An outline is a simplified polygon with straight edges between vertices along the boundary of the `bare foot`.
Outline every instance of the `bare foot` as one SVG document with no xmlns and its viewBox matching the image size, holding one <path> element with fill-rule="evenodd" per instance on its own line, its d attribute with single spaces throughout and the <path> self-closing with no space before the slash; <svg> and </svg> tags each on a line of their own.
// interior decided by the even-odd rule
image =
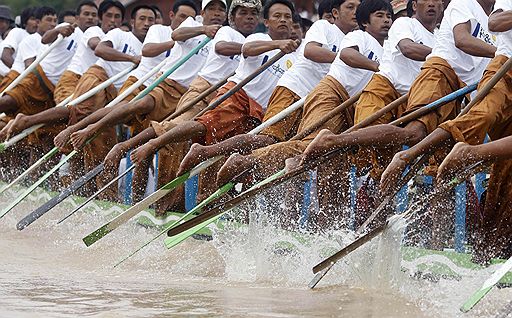
<svg viewBox="0 0 512 318">
<path fill-rule="evenodd" d="M 78 131 L 71 134 L 70 139 L 74 149 L 78 150 L 82 148 L 84 146 L 88 139 L 90 139 L 94 134 L 96 130 L 95 130 L 93 125 L 89 125 L 88 127 Z"/>
<path fill-rule="evenodd" d="M 331 132 L 331 131 L 327 129 L 320 130 L 320 132 L 308 146 L 304 152 L 302 157 L 301 164 L 308 162 L 315 159 L 328 152 L 335 149 L 338 145 L 333 140 L 336 135 Z"/>
<path fill-rule="evenodd" d="M 0 138 L 3 138 L 8 139 L 12 136 L 16 134 L 29 127 L 30 127 L 30 125 L 28 119 L 29 116 L 20 113 L 16 115 L 15 119 L 11 120 L 4 128 L 0 133 Z"/>
<path fill-rule="evenodd" d="M 65 147 L 70 139 L 70 135 L 71 135 L 73 131 L 70 126 L 59 133 L 54 139 L 54 145 L 61 150 Z"/>
<path fill-rule="evenodd" d="M 104 170 L 108 173 L 117 173 L 121 159 L 126 156 L 127 151 L 128 152 L 129 148 L 123 143 L 118 143 L 112 148 L 106 156 L 104 160 Z"/>
<path fill-rule="evenodd" d="M 190 170 L 202 162 L 210 158 L 209 152 L 207 150 L 209 146 L 205 146 L 195 143 L 191 147 L 189 151 L 181 162 L 177 175 L 181 175 L 186 172 Z"/>
<path fill-rule="evenodd" d="M 459 171 L 477 162 L 482 159 L 475 155 L 472 151 L 474 147 L 462 142 L 458 142 L 453 148 L 448 155 L 443 161 L 441 165 L 439 166 L 436 177 L 438 181 L 446 180 L 452 177 Z"/>
<path fill-rule="evenodd" d="M 131 152 L 130 157 L 131 160 L 135 166 L 151 157 L 157 150 L 153 145 L 151 142 L 147 142 L 147 143 L 141 146 L 140 146 Z"/>
<path fill-rule="evenodd" d="M 303 155 L 299 155 L 285 160 L 285 168 L 286 172 L 292 171 L 298 168 L 301 164 L 303 159 Z"/>
<path fill-rule="evenodd" d="M 390 163 L 382 175 L 380 185 L 381 191 L 383 195 L 389 195 L 400 177 L 405 170 L 410 160 L 407 160 L 407 155 L 406 151 L 402 151 L 395 154 L 395 155 Z"/>
<path fill-rule="evenodd" d="M 232 154 L 229 158 L 220 169 L 217 175 L 217 185 L 221 186 L 229 182 L 234 178 L 246 170 L 255 166 L 256 160 L 252 156 L 248 155 L 244 156 L 239 154 Z"/>
</svg>

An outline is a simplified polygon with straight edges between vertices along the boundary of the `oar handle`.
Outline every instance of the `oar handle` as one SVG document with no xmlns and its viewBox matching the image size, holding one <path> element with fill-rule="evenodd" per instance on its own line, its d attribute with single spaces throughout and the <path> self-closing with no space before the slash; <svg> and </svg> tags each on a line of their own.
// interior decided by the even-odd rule
<svg viewBox="0 0 512 318">
<path fill-rule="evenodd" d="M 303 106 L 306 98 L 304 97 L 302 98 L 286 108 L 266 121 L 261 124 L 249 132 L 248 134 L 254 135 L 259 133 L 265 129 L 284 119 L 285 118 L 295 111 Z"/>
<path fill-rule="evenodd" d="M 512 65 L 512 57 L 510 57 L 500 68 L 493 76 L 478 92 L 474 98 L 470 102 L 461 112 L 459 115 L 459 117 L 465 114 L 475 105 L 482 101 L 483 99 L 504 75 L 511 69 Z"/>
<path fill-rule="evenodd" d="M 443 97 L 406 115 L 401 117 L 390 123 L 390 125 L 401 126 L 405 125 L 435 110 L 448 103 L 469 93 L 473 91 L 477 88 L 477 84 L 473 84 L 462 88 Z"/>
<path fill-rule="evenodd" d="M 247 77 L 242 80 L 235 86 L 213 102 L 209 104 L 206 108 L 196 115 L 196 118 L 202 115 L 208 111 L 215 108 L 237 92 L 241 89 L 248 83 L 264 71 L 269 67 L 281 59 L 286 53 L 281 51 L 275 55 L 270 59 L 259 67 L 251 74 Z"/>
<path fill-rule="evenodd" d="M 230 73 L 230 74 L 219 81 L 214 85 L 210 86 L 210 87 L 188 103 L 184 105 L 177 111 L 173 113 L 163 120 L 166 121 L 171 120 L 176 118 L 180 116 L 188 111 L 194 106 L 201 101 L 217 90 L 225 84 L 228 80 L 231 77 L 236 73 L 234 72 Z M 194 117 L 198 117 L 201 112 Z"/>
<path fill-rule="evenodd" d="M 58 45 L 63 41 L 64 37 L 60 34 L 59 34 L 56 40 L 41 53 L 36 58 L 18 77 L 0 93 L 0 98 L 6 92 L 12 89 L 18 85 L 29 73 L 33 72 L 43 59 Z"/>
<path fill-rule="evenodd" d="M 175 71 L 185 63 L 193 56 L 197 53 L 213 39 L 208 37 L 205 39 L 185 56 L 178 61 L 178 62 L 165 72 L 159 77 L 149 86 L 137 95 L 133 100 L 134 101 L 141 99 L 147 95 L 162 82 Z"/>
<path fill-rule="evenodd" d="M 340 105 L 335 108 L 316 122 L 299 133 L 292 138 L 291 137 L 291 141 L 303 139 L 312 133 L 316 131 L 321 127 L 333 117 L 346 109 L 352 105 L 360 98 L 361 92 L 359 92 L 348 99 Z"/>
<path fill-rule="evenodd" d="M 162 61 L 150 71 L 125 90 L 113 100 L 105 106 L 106 108 L 111 107 L 116 105 L 126 98 L 126 97 L 132 93 L 139 87 L 152 77 L 166 64 L 167 60 L 163 59 L 165 60 Z"/>
<path fill-rule="evenodd" d="M 114 83 L 125 76 L 132 71 L 135 67 L 135 65 L 132 65 L 119 73 L 105 81 L 101 83 L 92 89 L 78 97 L 73 100 L 66 105 L 70 106 L 74 106 L 88 99 L 96 94 L 102 90 L 106 89 L 107 88 Z"/>
</svg>

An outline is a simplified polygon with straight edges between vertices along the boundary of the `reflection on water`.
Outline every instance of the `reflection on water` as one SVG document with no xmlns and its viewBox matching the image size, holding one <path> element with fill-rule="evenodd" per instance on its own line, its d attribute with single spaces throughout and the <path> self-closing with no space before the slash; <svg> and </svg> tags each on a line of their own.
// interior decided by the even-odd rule
<svg viewBox="0 0 512 318">
<path fill-rule="evenodd" d="M 161 242 L 153 244 L 118 268 L 112 269 L 113 264 L 157 232 L 132 223 L 124 226 L 90 248 L 83 246 L 80 239 L 108 219 L 98 212 L 79 213 L 61 226 L 55 226 L 56 221 L 70 210 L 72 203 L 62 204 L 21 233 L 15 230 L 15 223 L 46 199 L 33 196 L 0 221 L 0 317 L 65 317 L 80 316 L 103 317 L 145 317 L 184 316 L 317 317 L 451 317 L 459 315 L 457 307 L 491 272 L 479 273 L 478 277 L 469 277 L 459 281 L 442 281 L 438 283 L 413 280 L 406 273 L 390 287 L 376 284 L 370 268 L 368 254 L 378 243 L 354 255 L 331 272 L 316 290 L 312 291 L 305 287 L 312 277 L 310 269 L 321 258 L 318 252 L 321 241 L 303 246 L 296 244 L 296 250 L 286 253 L 277 253 L 272 243 L 283 238 L 268 229 L 251 227 L 217 234 L 215 242 L 189 240 L 171 251 L 166 250 Z M 509 290 L 496 290 L 471 315 L 485 317 L 496 313 L 512 295 Z M 1 195 L 0 209 L 16 194 Z"/>
</svg>

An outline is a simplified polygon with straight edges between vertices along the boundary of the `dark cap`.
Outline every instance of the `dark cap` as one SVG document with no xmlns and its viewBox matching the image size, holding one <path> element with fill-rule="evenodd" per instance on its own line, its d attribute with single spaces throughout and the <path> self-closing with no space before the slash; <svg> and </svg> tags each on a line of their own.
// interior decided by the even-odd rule
<svg viewBox="0 0 512 318">
<path fill-rule="evenodd" d="M 14 20 L 11 15 L 11 10 L 8 6 L 2 5 L 0 5 L 0 19 L 3 19 L 8 20 L 12 22 L 14 22 Z"/>
</svg>

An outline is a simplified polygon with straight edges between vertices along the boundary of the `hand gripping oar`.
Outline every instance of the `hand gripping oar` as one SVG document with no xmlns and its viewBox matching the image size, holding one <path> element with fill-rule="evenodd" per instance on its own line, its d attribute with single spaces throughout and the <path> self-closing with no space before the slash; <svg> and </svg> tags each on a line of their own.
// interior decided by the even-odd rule
<svg viewBox="0 0 512 318">
<path fill-rule="evenodd" d="M 194 55 L 211 40 L 211 38 L 207 38 L 202 42 L 184 57 L 163 74 L 153 83 L 134 98 L 134 100 L 140 99 L 145 96 L 159 84 L 163 81 L 178 68 L 184 64 L 190 57 Z M 0 218 L 2 217 L 23 200 L 27 196 L 56 171 L 66 162 L 70 160 L 78 151 L 74 150 L 62 160 L 53 168 L 26 191 L 6 208 L 5 210 L 0 213 Z M 50 157 L 57 153 L 58 149 L 56 147 L 37 162 L 40 162 L 44 158 Z M 96 134 L 86 142 L 84 146 L 90 143 L 98 134 Z M 35 164 L 29 169 L 33 168 Z"/>
<path fill-rule="evenodd" d="M 103 170 L 103 163 L 102 163 L 82 177 L 77 180 L 69 187 L 63 191 L 57 196 L 53 198 L 28 215 L 18 222 L 17 227 L 18 230 L 22 230 L 31 224 L 55 206 L 64 200 L 89 181 L 93 178 L 99 173 Z"/>
<path fill-rule="evenodd" d="M 184 174 L 174 179 L 152 194 L 102 226 L 90 234 L 86 236 L 83 240 L 88 247 L 121 225 L 125 223 L 133 217 L 170 192 L 190 178 L 198 174 L 219 160 L 223 158 L 223 156 L 216 156 L 205 161 Z M 274 116 L 248 133 L 251 134 L 256 134 L 258 133 L 267 127 L 281 120 L 302 106 L 305 99 L 302 99 L 288 107 L 280 113 Z"/>
<path fill-rule="evenodd" d="M 70 102 L 65 100 L 73 98 L 70 96 L 56 106 L 56 107 L 60 107 L 68 105 L 72 106 L 76 105 L 93 96 L 100 91 L 106 88 L 116 81 L 124 76 L 130 72 L 133 68 L 133 66 L 126 69 L 104 82 L 103 82 L 94 88 L 78 97 Z M 54 147 L 47 153 L 26 170 L 23 173 L 10 183 L 0 190 L 0 194 L 13 186 L 23 179 L 37 168 L 42 164 L 54 156 L 59 151 L 57 147 Z M 44 126 L 44 124 L 38 124 L 27 129 L 4 144 L 4 149 L 8 147 L 7 144 L 11 145 L 27 136 L 31 133 L 40 128 Z"/>
<path fill-rule="evenodd" d="M 347 147 L 349 148 L 337 149 L 332 151 L 327 154 L 285 174 L 284 169 L 277 173 L 281 176 L 277 178 L 259 188 L 254 189 L 238 196 L 226 202 L 224 207 L 220 206 L 207 211 L 191 220 L 179 225 L 168 232 L 168 236 L 176 236 L 200 224 L 203 224 L 216 217 L 218 217 L 228 209 L 238 205 L 253 197 L 262 191 L 280 184 L 285 181 L 317 166 L 321 163 L 326 161 L 333 157 L 343 150 L 353 149 L 355 147 Z M 430 104 L 407 115 L 405 120 L 395 121 L 394 125 L 405 124 L 415 119 L 413 115 L 420 116 L 426 114 L 425 109 L 432 111 L 453 100 L 462 96 L 475 89 L 476 85 L 470 87 L 466 87 L 448 95 Z M 400 105 L 407 97 L 403 97 L 401 101 L 392 103 L 396 107 Z M 376 119 L 380 118 L 383 114 L 382 112 L 373 118 Z M 386 107 L 386 110 L 390 110 L 390 107 Z M 168 238 L 167 241 L 173 240 Z M 369 121 L 364 124 L 369 124 Z"/>
<path fill-rule="evenodd" d="M 134 69 L 135 65 L 133 65 L 103 82 L 98 85 L 87 92 L 72 100 L 73 96 L 69 96 L 64 100 L 54 107 L 75 106 L 95 95 L 100 91 L 105 89 L 111 85 L 118 80 L 125 76 Z M 45 125 L 46 124 L 38 124 L 33 126 L 26 129 L 8 141 L 3 144 L 0 144 L 0 152 L 4 149 L 16 143 Z"/>
<path fill-rule="evenodd" d="M 60 34 L 59 34 L 56 40 L 41 53 L 36 58 L 19 76 L 0 93 L 0 97 L 1 97 L 5 94 L 4 93 L 12 89 L 18 85 L 29 73 L 33 72 L 43 59 L 57 46 L 63 41 L 64 37 Z"/>
</svg>

